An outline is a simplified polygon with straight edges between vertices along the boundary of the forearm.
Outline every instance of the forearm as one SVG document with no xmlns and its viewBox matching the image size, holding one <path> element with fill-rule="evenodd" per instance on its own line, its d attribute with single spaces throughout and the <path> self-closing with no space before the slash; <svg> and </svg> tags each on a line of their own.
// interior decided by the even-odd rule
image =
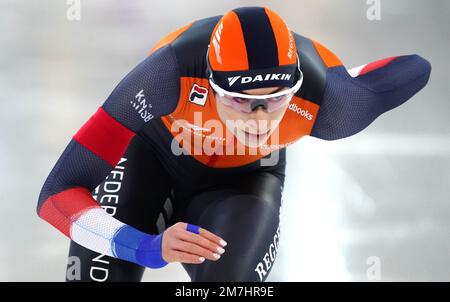
<svg viewBox="0 0 450 302">
<path fill-rule="evenodd" d="M 128 261 L 147 267 L 154 268 L 159 268 L 168 264 L 161 258 L 161 241 L 162 235 L 152 235 L 144 233 L 115 219 L 103 210 L 92 197 L 90 191 L 82 187 L 75 187 L 54 195 L 49 198 L 42 206 L 39 211 L 39 216 L 55 227 L 72 240 L 83 246 L 96 252 Z"/>
<path fill-rule="evenodd" d="M 404 103 L 425 86 L 430 76 L 431 66 L 426 60 L 416 55 L 395 58 L 386 65 L 379 66 L 375 64 L 373 69 L 366 69 L 367 72 L 360 74 L 356 73 L 353 78 L 342 65 L 328 70 L 327 75 L 327 82 L 321 107 L 311 135 L 326 140 L 334 140 L 354 135 L 368 126 L 380 115 Z M 365 69 L 361 67 L 360 72 Z"/>
</svg>

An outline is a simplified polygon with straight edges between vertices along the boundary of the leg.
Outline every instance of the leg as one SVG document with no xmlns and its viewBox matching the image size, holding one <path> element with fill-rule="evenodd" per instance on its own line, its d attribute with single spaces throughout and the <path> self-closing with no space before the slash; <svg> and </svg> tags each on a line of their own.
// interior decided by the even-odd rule
<svg viewBox="0 0 450 302">
<path fill-rule="evenodd" d="M 118 219 L 144 232 L 156 234 L 164 230 L 164 226 L 159 222 L 168 218 L 159 215 L 167 216 L 169 199 L 170 187 L 168 178 L 163 168 L 146 144 L 137 135 L 131 143 L 120 162 L 105 180 L 94 190 L 93 195 L 106 211 Z M 144 271 L 144 267 L 125 261 L 96 253 L 71 241 L 69 253 L 69 258 L 66 275 L 66 281 L 140 281 Z M 80 267 L 78 272 L 76 266 Z"/>
<path fill-rule="evenodd" d="M 227 187 L 197 195 L 190 201 L 186 212 L 185 221 L 196 224 L 209 230 L 225 239 L 228 243 L 225 254 L 217 262 L 209 261 L 199 265 L 184 265 L 192 281 L 265 281 L 274 262 L 278 248 L 279 234 L 279 211 L 281 203 L 282 180 L 269 173 L 264 172 L 246 176 L 227 186 Z"/>
</svg>

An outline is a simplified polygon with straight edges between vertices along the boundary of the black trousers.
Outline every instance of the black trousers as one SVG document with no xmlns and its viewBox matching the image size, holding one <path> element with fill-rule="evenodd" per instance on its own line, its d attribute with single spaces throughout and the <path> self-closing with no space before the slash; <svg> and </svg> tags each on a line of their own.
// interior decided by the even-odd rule
<svg viewBox="0 0 450 302">
<path fill-rule="evenodd" d="M 277 254 L 280 231 L 279 226 L 279 215 L 286 163 L 284 149 L 280 150 L 278 163 L 274 166 L 264 167 L 257 163 L 237 168 L 213 169 L 205 166 L 189 156 L 175 156 L 163 145 L 167 138 L 157 134 L 165 135 L 161 126 L 156 125 L 157 128 L 149 130 L 152 135 L 139 134 L 131 142 L 121 161 L 104 181 L 92 194 L 105 210 L 119 220 L 144 232 L 154 234 L 160 233 L 173 224 L 180 221 L 198 225 L 224 238 L 228 243 L 226 251 L 218 261 L 206 261 L 201 264 L 182 264 L 192 281 L 263 281 L 267 278 Z M 71 241 L 66 281 L 140 281 L 145 268 L 129 262 L 96 253 Z M 73 263 L 77 263 L 81 266 L 79 274 L 72 275 Z"/>
</svg>

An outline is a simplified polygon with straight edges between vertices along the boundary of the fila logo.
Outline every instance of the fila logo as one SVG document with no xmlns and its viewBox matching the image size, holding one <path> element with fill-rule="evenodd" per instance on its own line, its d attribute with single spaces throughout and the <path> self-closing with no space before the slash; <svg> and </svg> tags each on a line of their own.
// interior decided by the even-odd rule
<svg viewBox="0 0 450 302">
<path fill-rule="evenodd" d="M 243 77 L 239 76 L 232 77 L 228 77 L 229 87 L 233 86 L 238 80 L 240 80 L 240 84 L 245 84 L 253 82 L 273 81 L 275 80 L 286 81 L 290 80 L 292 74 L 278 73 L 276 74 L 267 74 L 263 76 L 264 75 L 257 75 L 253 77 L 251 76 L 247 76 Z"/>
<path fill-rule="evenodd" d="M 193 103 L 201 106 L 205 106 L 205 105 L 207 98 L 208 93 L 208 89 L 197 84 L 194 84 L 191 89 L 189 97 L 189 101 Z"/>
<path fill-rule="evenodd" d="M 217 28 L 217 29 L 214 34 L 214 39 L 213 37 L 212 43 L 215 49 L 216 58 L 219 64 L 222 64 L 222 61 L 220 55 L 220 43 L 221 35 L 223 28 L 223 21 L 222 21 Z"/>
</svg>

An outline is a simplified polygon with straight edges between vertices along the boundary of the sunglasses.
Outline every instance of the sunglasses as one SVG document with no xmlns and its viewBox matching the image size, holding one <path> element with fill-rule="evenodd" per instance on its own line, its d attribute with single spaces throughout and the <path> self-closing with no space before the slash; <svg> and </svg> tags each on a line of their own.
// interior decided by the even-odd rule
<svg viewBox="0 0 450 302">
<path fill-rule="evenodd" d="M 294 86 L 288 89 L 265 95 L 252 95 L 241 93 L 228 91 L 220 87 L 214 82 L 211 69 L 207 58 L 209 73 L 209 84 L 218 96 L 219 101 L 225 105 L 245 113 L 250 113 L 260 107 L 269 112 L 272 112 L 277 110 L 289 103 L 294 95 L 300 88 L 303 82 L 303 74 L 300 69 L 299 60 L 297 56 L 297 70 L 299 74 L 299 78 Z"/>
</svg>

